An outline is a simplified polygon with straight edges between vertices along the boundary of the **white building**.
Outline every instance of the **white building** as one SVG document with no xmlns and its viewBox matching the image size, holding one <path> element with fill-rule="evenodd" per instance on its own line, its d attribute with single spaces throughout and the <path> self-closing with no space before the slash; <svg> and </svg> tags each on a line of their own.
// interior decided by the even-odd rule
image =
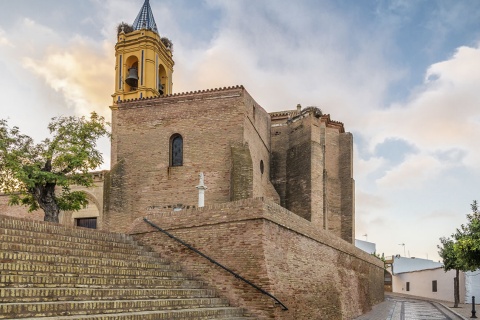
<svg viewBox="0 0 480 320">
<path fill-rule="evenodd" d="M 471 272 L 466 272 L 465 275 L 465 303 L 471 303 L 472 299 L 472 296 L 475 296 L 477 300 L 476 299 L 477 304 L 480 300 L 480 269 L 475 270 L 477 271 Z"/>
<path fill-rule="evenodd" d="M 366 241 L 355 239 L 355 246 L 360 249 L 370 254 L 376 253 L 376 245 L 377 244 Z"/>
<path fill-rule="evenodd" d="M 391 258 L 391 266 L 389 270 L 392 274 L 392 291 L 394 292 L 434 299 L 454 302 L 454 278 L 457 271 L 453 270 L 445 272 L 442 263 L 426 259 L 401 257 L 397 255 Z M 480 270 L 473 272 L 459 272 L 460 302 L 470 303 L 472 296 L 480 297 Z"/>
</svg>

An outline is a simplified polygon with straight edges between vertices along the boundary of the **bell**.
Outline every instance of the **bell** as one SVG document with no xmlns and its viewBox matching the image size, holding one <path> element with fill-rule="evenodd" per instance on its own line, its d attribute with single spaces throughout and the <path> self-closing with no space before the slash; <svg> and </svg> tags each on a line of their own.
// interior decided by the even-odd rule
<svg viewBox="0 0 480 320">
<path fill-rule="evenodd" d="M 133 67 L 128 69 L 129 73 L 129 74 L 125 81 L 130 87 L 135 88 L 138 86 L 138 72 L 136 68 Z"/>
<path fill-rule="evenodd" d="M 160 82 L 158 90 L 160 95 L 163 95 L 164 93 L 164 89 L 162 84 Z"/>
</svg>

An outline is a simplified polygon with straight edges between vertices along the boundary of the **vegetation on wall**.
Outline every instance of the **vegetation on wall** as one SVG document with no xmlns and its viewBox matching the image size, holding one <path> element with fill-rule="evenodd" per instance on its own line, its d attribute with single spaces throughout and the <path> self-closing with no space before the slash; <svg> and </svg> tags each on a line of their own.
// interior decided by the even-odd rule
<svg viewBox="0 0 480 320">
<path fill-rule="evenodd" d="M 164 44 L 166 48 L 173 52 L 173 43 L 170 39 L 166 37 L 162 37 L 161 40 L 162 43 Z"/>
<path fill-rule="evenodd" d="M 121 22 L 117 27 L 117 35 L 121 33 L 122 31 L 126 34 L 133 32 L 134 30 L 133 26 L 127 23 L 123 22 Z M 173 43 L 169 38 L 165 37 L 161 37 L 160 40 L 165 47 L 169 50 L 173 52 Z"/>
<path fill-rule="evenodd" d="M 103 163 L 103 156 L 96 147 L 97 140 L 103 136 L 109 136 L 105 119 L 93 112 L 90 117 L 63 117 L 53 118 L 48 127 L 51 137 L 44 140 L 40 143 L 36 144 L 32 138 L 21 133 L 18 127 L 9 128 L 6 120 L 0 120 L 0 191 L 10 196 L 9 205 L 24 205 L 28 207 L 30 212 L 41 208 L 45 212 L 44 220 L 59 223 L 59 211 L 76 211 L 85 207 L 88 203 L 85 191 L 71 191 L 71 185 L 89 187 L 93 185 L 93 178 L 89 171 L 96 168 Z"/>
<path fill-rule="evenodd" d="M 121 33 L 123 31 L 125 33 L 129 33 L 134 31 L 133 26 L 127 23 L 123 22 L 121 22 L 117 27 L 117 35 Z"/>
</svg>

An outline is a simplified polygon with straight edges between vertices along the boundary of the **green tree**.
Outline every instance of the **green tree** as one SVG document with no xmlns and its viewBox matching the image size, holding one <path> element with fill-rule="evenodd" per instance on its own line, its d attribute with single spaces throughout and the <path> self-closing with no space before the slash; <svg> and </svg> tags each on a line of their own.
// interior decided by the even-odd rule
<svg viewBox="0 0 480 320">
<path fill-rule="evenodd" d="M 467 219 L 468 223 L 464 225 L 462 224 L 460 229 L 456 231 L 458 235 L 454 248 L 457 255 L 472 271 L 480 268 L 480 215 L 476 199 L 471 205 L 472 213 L 467 215 Z"/>
<path fill-rule="evenodd" d="M 442 244 L 438 246 L 439 251 L 439 255 L 443 260 L 443 267 L 445 271 L 454 270 L 456 271 L 456 275 L 454 279 L 454 308 L 458 307 L 459 302 L 460 298 L 459 289 L 459 271 L 468 271 L 468 268 L 458 256 L 454 249 L 455 243 L 454 239 L 442 237 L 440 240 Z M 454 235 L 451 236 L 454 237 Z"/>
<path fill-rule="evenodd" d="M 459 271 L 472 271 L 480 268 L 480 215 L 478 208 L 477 201 L 473 201 L 471 206 L 472 210 L 472 214 L 467 214 L 468 223 L 463 225 L 449 238 L 442 237 L 440 240 L 442 245 L 438 246 L 439 250 L 439 254 L 443 261 L 445 271 L 452 270 L 456 270 L 456 276 L 454 282 L 454 307 L 458 307 L 459 299 Z"/>
<path fill-rule="evenodd" d="M 61 117 L 53 118 L 48 127 L 51 137 L 44 140 L 36 145 L 31 137 L 21 134 L 18 127 L 9 128 L 6 120 L 0 120 L 0 192 L 10 195 L 9 205 L 26 205 L 30 212 L 40 208 L 45 212 L 44 221 L 58 222 L 59 211 L 75 211 L 79 210 L 87 205 L 86 193 L 82 191 L 71 191 L 71 185 L 88 187 L 93 185 L 93 179 L 88 171 L 96 168 L 103 163 L 103 158 L 96 145 L 97 140 L 103 136 L 109 136 L 105 119 L 93 112 L 89 118 L 83 117 Z"/>
</svg>

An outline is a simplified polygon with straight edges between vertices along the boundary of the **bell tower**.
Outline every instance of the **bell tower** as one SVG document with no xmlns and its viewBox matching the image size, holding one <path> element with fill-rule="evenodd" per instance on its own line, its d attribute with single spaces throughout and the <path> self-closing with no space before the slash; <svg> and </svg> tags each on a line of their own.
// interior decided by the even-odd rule
<svg viewBox="0 0 480 320">
<path fill-rule="evenodd" d="M 117 41 L 115 48 L 116 61 L 115 74 L 115 93 L 112 95 L 114 107 L 119 100 L 122 100 L 167 95 L 172 93 L 172 75 L 174 62 L 172 58 L 172 44 L 170 40 L 159 35 L 149 2 L 149 0 L 145 1 L 133 24 L 129 25 L 125 23 L 120 24 L 118 28 Z"/>
</svg>

